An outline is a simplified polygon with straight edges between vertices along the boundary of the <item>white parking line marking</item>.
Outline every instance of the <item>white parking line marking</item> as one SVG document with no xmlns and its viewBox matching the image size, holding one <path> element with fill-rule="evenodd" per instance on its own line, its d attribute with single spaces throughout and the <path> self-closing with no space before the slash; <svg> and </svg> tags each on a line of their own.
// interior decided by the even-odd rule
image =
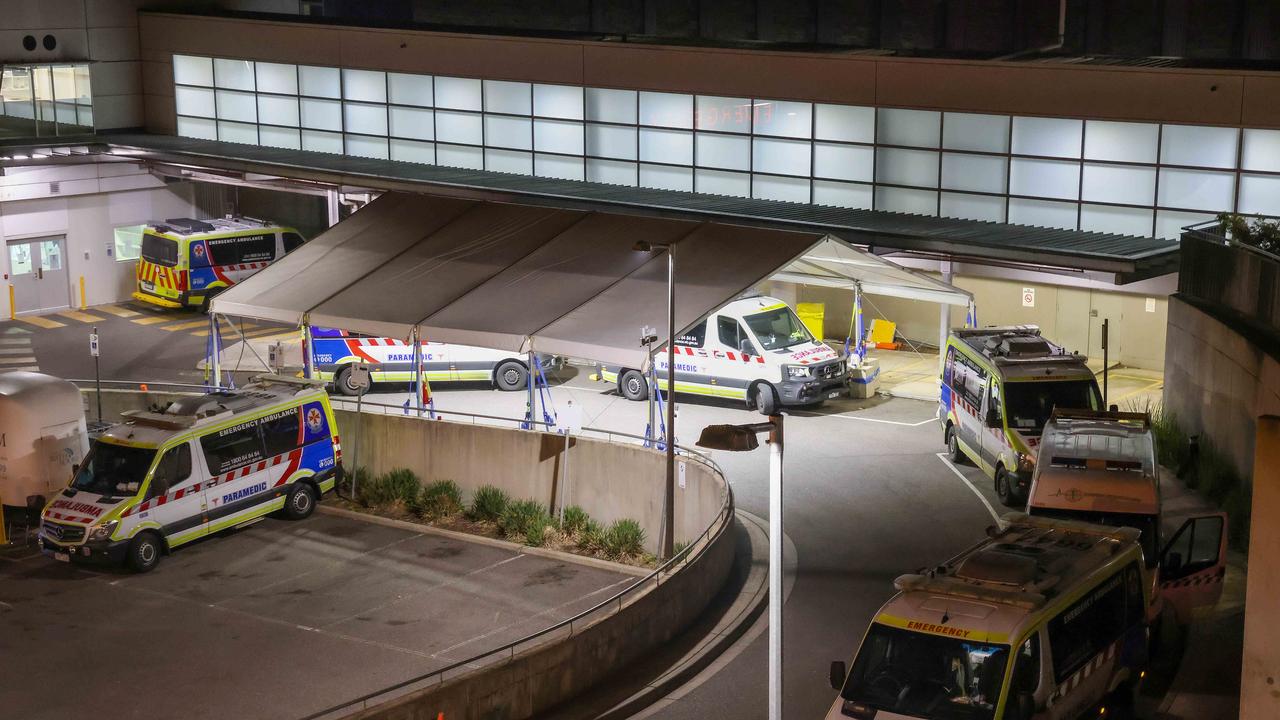
<svg viewBox="0 0 1280 720">
<path fill-rule="evenodd" d="M 824 417 L 885 424 L 908 427 L 918 427 L 937 420 L 937 417 L 930 417 L 917 422 L 910 422 L 864 417 L 854 415 L 832 414 L 817 413 L 806 411 L 785 411 L 789 414 L 810 417 Z"/>
<path fill-rule="evenodd" d="M 936 456 L 960 478 L 965 484 L 981 501 L 998 525 L 1002 524 L 1001 518 L 993 507 L 982 494 L 946 456 L 945 453 L 937 453 Z"/>
</svg>

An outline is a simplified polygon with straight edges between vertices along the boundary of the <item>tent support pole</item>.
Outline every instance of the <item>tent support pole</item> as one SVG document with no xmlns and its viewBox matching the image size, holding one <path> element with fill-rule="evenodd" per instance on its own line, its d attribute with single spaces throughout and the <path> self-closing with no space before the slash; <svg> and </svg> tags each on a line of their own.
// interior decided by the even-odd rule
<svg viewBox="0 0 1280 720">
<path fill-rule="evenodd" d="M 531 349 L 528 354 L 527 362 L 528 372 L 527 388 L 528 396 L 527 402 L 528 408 L 528 429 L 532 430 L 536 429 L 534 424 L 537 416 L 536 411 L 537 397 L 536 393 L 537 371 L 537 367 L 533 350 Z"/>
<path fill-rule="evenodd" d="M 211 347 L 211 360 L 213 385 L 215 390 L 221 387 L 220 345 L 220 340 L 217 315 L 212 312 L 209 312 Z"/>
<path fill-rule="evenodd" d="M 939 370 L 941 371 L 944 361 L 946 345 L 950 332 L 950 324 L 951 306 L 946 303 L 940 303 L 940 318 L 938 352 L 939 358 Z M 942 261 L 941 266 L 943 283 L 951 284 L 953 277 L 951 261 Z"/>
<path fill-rule="evenodd" d="M 422 367 L 421 346 L 418 327 L 415 326 L 411 334 L 411 340 L 413 344 L 413 351 L 412 356 L 413 360 L 415 384 L 414 382 L 415 404 L 417 411 L 417 416 L 421 417 L 423 413 L 423 376 Z"/>
<path fill-rule="evenodd" d="M 674 553 L 675 453 L 676 432 L 675 425 L 675 373 L 674 352 L 675 326 L 675 269 L 674 244 L 667 245 L 668 269 L 668 331 L 667 354 L 667 402 L 666 473 L 664 515 L 664 528 L 661 559 L 665 560 L 670 559 Z"/>
<path fill-rule="evenodd" d="M 864 323 L 862 307 L 862 288 L 861 283 L 855 283 L 854 290 L 855 299 L 854 304 L 854 324 L 855 331 L 853 348 L 858 357 L 858 364 L 860 368 L 864 358 Z"/>
<path fill-rule="evenodd" d="M 304 376 L 309 379 L 315 378 L 312 328 L 309 322 L 304 322 L 303 326 L 304 362 Z"/>
</svg>

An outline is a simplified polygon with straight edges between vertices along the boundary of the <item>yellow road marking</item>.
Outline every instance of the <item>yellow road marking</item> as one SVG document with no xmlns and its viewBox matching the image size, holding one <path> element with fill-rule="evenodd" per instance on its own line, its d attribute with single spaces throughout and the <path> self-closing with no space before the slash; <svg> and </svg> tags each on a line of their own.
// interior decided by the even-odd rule
<svg viewBox="0 0 1280 720">
<path fill-rule="evenodd" d="M 235 327 L 231 327 L 224 323 L 220 323 L 220 331 L 224 341 L 232 339 L 238 339 L 239 336 Z M 250 330 L 254 328 L 258 328 L 258 326 L 251 323 L 244 323 L 243 328 L 243 332 L 245 332 L 246 336 L 250 334 Z M 208 335 L 210 330 L 206 329 L 194 331 L 191 334 L 198 337 L 203 337 Z M 204 324 L 207 326 L 207 320 Z"/>
<path fill-rule="evenodd" d="M 129 318 L 136 317 L 141 314 L 133 310 L 113 305 L 94 306 L 93 310 L 107 313 L 119 317 Z"/>
<path fill-rule="evenodd" d="M 104 320 L 102 317 L 85 312 L 73 310 L 58 311 L 53 314 L 79 322 L 88 323 L 95 323 Z"/>
<path fill-rule="evenodd" d="M 15 319 L 21 322 L 47 329 L 51 329 L 65 327 L 65 323 L 59 322 L 46 317 L 36 316 L 20 316 Z"/>
<path fill-rule="evenodd" d="M 196 320 L 172 325 L 163 326 L 158 329 L 168 331 L 186 330 L 208 325 L 208 320 Z"/>
<path fill-rule="evenodd" d="M 151 325 L 160 323 L 173 321 L 174 317 L 156 316 L 149 316 L 131 320 L 131 322 L 142 325 Z"/>
<path fill-rule="evenodd" d="M 1159 380 L 1153 382 L 1146 386 L 1132 391 L 1112 400 L 1111 403 L 1117 405 L 1128 399 L 1144 393 L 1149 392 L 1163 385 L 1164 380 Z"/>
</svg>

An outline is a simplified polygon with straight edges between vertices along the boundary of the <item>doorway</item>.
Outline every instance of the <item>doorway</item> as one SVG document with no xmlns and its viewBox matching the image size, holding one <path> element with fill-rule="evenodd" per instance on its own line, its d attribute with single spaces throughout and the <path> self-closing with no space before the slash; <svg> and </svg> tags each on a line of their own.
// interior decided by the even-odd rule
<svg viewBox="0 0 1280 720">
<path fill-rule="evenodd" d="M 70 290 L 65 254 L 65 236 L 51 236 L 9 241 L 7 245 L 9 257 L 10 279 L 14 293 L 14 312 L 18 314 L 66 308 L 70 305 Z"/>
</svg>

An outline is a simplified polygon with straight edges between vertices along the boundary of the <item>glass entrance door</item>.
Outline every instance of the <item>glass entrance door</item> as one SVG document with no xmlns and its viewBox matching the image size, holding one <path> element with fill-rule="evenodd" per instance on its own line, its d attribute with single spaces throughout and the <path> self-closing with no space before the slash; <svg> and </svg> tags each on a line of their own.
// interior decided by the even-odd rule
<svg viewBox="0 0 1280 720">
<path fill-rule="evenodd" d="M 65 259 L 65 235 L 12 241 L 8 243 L 10 279 L 14 289 L 14 313 L 24 313 L 65 308 L 69 306 L 70 290 Z"/>
</svg>

